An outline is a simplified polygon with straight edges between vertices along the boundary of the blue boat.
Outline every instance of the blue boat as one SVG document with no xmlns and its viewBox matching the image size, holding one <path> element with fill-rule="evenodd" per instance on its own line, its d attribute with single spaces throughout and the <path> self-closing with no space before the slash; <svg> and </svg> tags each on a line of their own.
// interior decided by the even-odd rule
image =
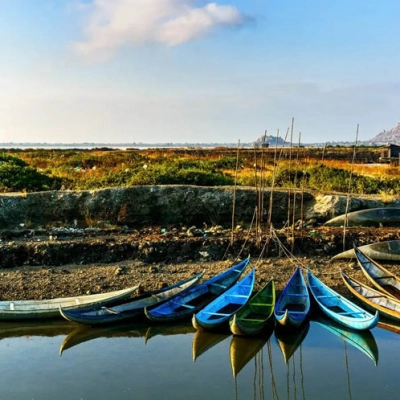
<svg viewBox="0 0 400 400">
<path fill-rule="evenodd" d="M 305 280 L 302 274 L 300 266 L 297 268 L 287 283 L 277 301 L 274 310 L 275 320 L 282 326 L 288 328 L 297 328 L 303 323 L 309 314 L 310 306 L 310 298 Z"/>
<path fill-rule="evenodd" d="M 192 324 L 197 329 L 219 329 L 224 327 L 225 324 L 228 329 L 228 322 L 231 317 L 247 303 L 253 291 L 255 280 L 255 271 L 253 267 L 251 272 L 244 278 L 222 294 L 192 317 Z"/>
<path fill-rule="evenodd" d="M 150 308 L 145 308 L 145 314 L 151 321 L 166 322 L 170 322 L 188 319 L 207 305 L 235 284 L 248 265 L 250 256 L 236 265 L 191 289 L 180 294 L 160 305 Z"/>
<path fill-rule="evenodd" d="M 365 330 L 374 328 L 377 324 L 379 320 L 379 315 L 377 311 L 373 314 L 369 313 L 359 306 L 338 293 L 326 285 L 317 278 L 308 269 L 307 274 L 308 285 L 311 293 L 317 304 L 323 313 L 330 318 L 343 326 L 356 330 Z"/>
<path fill-rule="evenodd" d="M 156 305 L 168 300 L 182 292 L 196 286 L 203 276 L 203 272 L 182 281 L 155 291 L 149 292 L 112 307 L 91 307 L 74 310 L 64 310 L 60 307 L 60 314 L 67 320 L 74 322 L 93 326 L 119 323 L 128 321 L 131 322 L 140 317 L 144 316 L 144 308 Z"/>
</svg>

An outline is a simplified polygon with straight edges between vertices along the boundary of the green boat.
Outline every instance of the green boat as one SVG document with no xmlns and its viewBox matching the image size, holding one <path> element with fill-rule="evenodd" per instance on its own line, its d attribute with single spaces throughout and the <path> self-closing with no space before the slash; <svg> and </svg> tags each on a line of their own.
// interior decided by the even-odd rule
<svg viewBox="0 0 400 400">
<path fill-rule="evenodd" d="M 269 322 L 273 314 L 276 298 L 274 281 L 272 278 L 268 283 L 247 302 L 238 312 L 233 315 L 229 322 L 231 332 L 235 335 L 255 335 L 261 332 Z"/>
</svg>

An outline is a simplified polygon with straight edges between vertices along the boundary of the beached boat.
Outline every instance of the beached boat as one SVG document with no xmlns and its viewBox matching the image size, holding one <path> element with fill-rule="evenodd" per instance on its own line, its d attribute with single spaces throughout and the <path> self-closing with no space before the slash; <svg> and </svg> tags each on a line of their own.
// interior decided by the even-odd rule
<svg viewBox="0 0 400 400">
<path fill-rule="evenodd" d="M 389 261 L 400 261 L 400 240 L 390 240 L 388 241 L 384 241 L 361 246 L 358 247 L 364 254 L 374 260 Z M 353 248 L 335 255 L 331 260 L 340 259 L 346 259 L 344 258 L 353 259 L 357 257 Z"/>
<path fill-rule="evenodd" d="M 275 290 L 274 281 L 272 278 L 267 284 L 246 303 L 243 307 L 230 318 L 229 323 L 231 332 L 235 335 L 254 335 L 259 333 L 267 324 L 274 312 L 275 300 Z"/>
<path fill-rule="evenodd" d="M 102 325 L 132 321 L 141 316 L 144 316 L 144 308 L 153 306 L 169 299 L 176 295 L 197 285 L 204 273 L 199 273 L 190 278 L 153 292 L 146 293 L 127 302 L 110 307 L 103 306 L 101 307 L 91 307 L 75 310 L 64 310 L 61 306 L 60 312 L 63 317 L 69 321 L 87 325 Z"/>
<path fill-rule="evenodd" d="M 196 313 L 224 292 L 235 284 L 248 265 L 250 259 L 249 257 L 236 265 L 191 289 L 188 290 L 161 304 L 150 309 L 145 308 L 145 314 L 151 321 L 166 322 L 171 322 L 191 318 L 194 313 Z"/>
<path fill-rule="evenodd" d="M 385 293 L 395 298 L 400 299 L 400 278 L 366 255 L 358 248 L 354 246 L 354 249 L 357 259 L 358 264 L 366 277 L 372 284 L 376 288 L 380 291 Z"/>
<path fill-rule="evenodd" d="M 297 268 L 287 283 L 277 301 L 276 302 L 274 310 L 275 319 L 279 324 L 288 328 L 296 328 L 304 322 L 308 315 L 310 308 L 310 299 L 308 290 L 300 267 Z"/>
<path fill-rule="evenodd" d="M 61 307 L 66 310 L 84 308 L 89 306 L 104 305 L 109 305 L 127 298 L 140 287 L 138 285 L 127 289 L 98 294 L 80 296 L 64 298 L 60 298 L 41 300 L 26 300 L 4 301 L 0 301 L 0 320 L 29 319 L 37 319 L 61 317 L 59 309 Z"/>
<path fill-rule="evenodd" d="M 192 352 L 193 362 L 195 362 L 200 356 L 213 347 L 226 339 L 230 336 L 228 333 L 220 332 L 205 331 L 201 330 L 196 330 L 192 342 Z M 192 325 L 190 326 L 194 329 Z"/>
<path fill-rule="evenodd" d="M 344 326 L 356 330 L 362 330 L 371 329 L 376 326 L 379 320 L 379 315 L 377 310 L 374 315 L 366 311 L 359 306 L 338 293 L 326 285 L 321 281 L 308 269 L 307 274 L 308 286 L 312 295 L 320 309 L 325 315 Z"/>
<path fill-rule="evenodd" d="M 237 312 L 249 299 L 253 291 L 255 280 L 255 271 L 253 267 L 250 273 L 237 283 L 210 303 L 196 314 L 193 315 L 192 322 L 193 326 L 197 329 L 220 329 L 224 327 L 228 328 L 229 320 L 235 312 Z"/>
<path fill-rule="evenodd" d="M 340 338 L 345 342 L 349 344 L 360 351 L 366 355 L 374 362 L 375 366 L 377 366 L 379 357 L 379 353 L 378 346 L 374 337 L 370 330 L 356 331 L 346 327 L 326 318 L 319 317 L 313 320 L 317 325 L 322 327 L 331 333 Z"/>
<path fill-rule="evenodd" d="M 341 275 L 345 284 L 352 294 L 359 300 L 369 309 L 375 311 L 379 311 L 380 316 L 396 321 L 400 321 L 400 301 L 399 301 L 388 295 L 372 288 L 348 276 L 341 270 Z"/>
<path fill-rule="evenodd" d="M 327 226 L 344 226 L 347 216 L 347 222 L 346 226 L 362 226 L 366 227 L 369 226 L 400 226 L 400 208 L 389 207 L 387 208 L 378 208 L 368 209 L 356 211 L 341 215 L 331 219 L 324 224 Z"/>
<path fill-rule="evenodd" d="M 275 329 L 274 333 L 279 347 L 282 353 L 284 360 L 285 364 L 287 364 L 296 351 L 300 346 L 306 337 L 309 330 L 310 325 L 307 319 L 298 329 L 290 331 L 283 329 L 279 326 Z"/>
</svg>

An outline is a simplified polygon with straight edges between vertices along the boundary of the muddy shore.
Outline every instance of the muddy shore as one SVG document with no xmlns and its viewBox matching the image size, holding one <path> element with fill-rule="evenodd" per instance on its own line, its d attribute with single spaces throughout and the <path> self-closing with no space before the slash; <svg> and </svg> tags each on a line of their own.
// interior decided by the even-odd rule
<svg viewBox="0 0 400 400">
<path fill-rule="evenodd" d="M 204 280 L 220 272 L 249 255 L 251 256 L 251 266 L 255 267 L 257 276 L 256 288 L 260 287 L 273 277 L 278 291 L 281 290 L 297 266 L 309 267 L 320 279 L 339 292 L 350 296 L 341 279 L 339 272 L 340 268 L 355 278 L 364 281 L 364 277 L 353 259 L 331 261 L 331 257 L 343 250 L 343 229 L 320 226 L 290 232 L 280 231 L 276 237 L 268 239 L 264 236 L 256 236 L 243 230 L 236 231 L 232 242 L 232 231 L 222 229 L 206 237 L 195 230 L 172 228 L 167 232 L 157 227 L 127 233 L 117 232 L 98 232 L 94 235 L 63 236 L 55 237 L 54 232 L 38 232 L 28 237 L 21 235 L 2 237 L 1 261 L 8 266 L 0 269 L 0 300 L 40 299 L 99 293 L 120 289 L 139 284 L 143 291 L 153 290 L 176 282 L 204 270 Z M 399 239 L 399 230 L 395 228 L 352 228 L 345 235 L 346 250 L 354 244 L 361 245 L 386 240 Z M 382 263 L 394 271 L 400 275 L 400 266 Z"/>
</svg>

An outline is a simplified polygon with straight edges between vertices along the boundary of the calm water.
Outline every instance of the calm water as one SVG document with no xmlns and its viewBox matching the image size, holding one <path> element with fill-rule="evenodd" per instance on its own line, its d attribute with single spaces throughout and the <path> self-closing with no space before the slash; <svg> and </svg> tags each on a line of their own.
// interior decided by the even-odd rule
<svg viewBox="0 0 400 400">
<path fill-rule="evenodd" d="M 0 323 L 0 399 L 36 400 L 167 399 L 383 399 L 399 399 L 400 381 L 398 370 L 400 350 L 400 337 L 397 333 L 378 327 L 367 333 L 355 335 L 344 331 L 340 332 L 329 326 L 312 321 L 297 335 L 286 335 L 270 330 L 262 338 L 244 339 L 225 334 L 213 334 L 194 331 L 190 324 L 171 326 L 154 326 L 135 325 L 112 328 L 82 328 L 68 322 L 56 321 L 50 324 Z"/>
</svg>

